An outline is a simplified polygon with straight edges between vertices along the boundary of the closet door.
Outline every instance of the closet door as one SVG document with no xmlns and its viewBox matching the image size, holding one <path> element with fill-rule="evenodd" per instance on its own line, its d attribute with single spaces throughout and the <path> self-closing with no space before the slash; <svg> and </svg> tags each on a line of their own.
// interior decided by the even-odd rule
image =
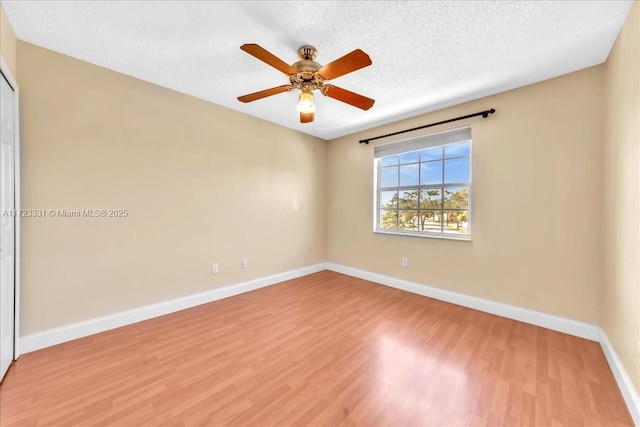
<svg viewBox="0 0 640 427">
<path fill-rule="evenodd" d="M 15 206 L 15 171 L 14 167 L 15 147 L 15 126 L 14 113 L 15 93 L 3 75 L 0 75 L 0 82 L 0 198 L 0 379 L 2 379 L 14 357 L 15 287 L 15 217 L 13 213 Z"/>
</svg>

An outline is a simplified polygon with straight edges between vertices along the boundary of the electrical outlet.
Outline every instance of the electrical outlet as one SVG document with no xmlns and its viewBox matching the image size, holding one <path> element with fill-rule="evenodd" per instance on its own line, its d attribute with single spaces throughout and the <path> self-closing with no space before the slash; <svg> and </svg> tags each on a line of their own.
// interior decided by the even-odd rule
<svg viewBox="0 0 640 427">
<path fill-rule="evenodd" d="M 402 259 L 401 263 L 402 267 L 407 268 L 408 266 L 408 259 L 406 258 L 402 258 Z"/>
<path fill-rule="evenodd" d="M 219 269 L 218 264 L 211 264 L 211 274 L 215 274 L 218 273 Z"/>
<path fill-rule="evenodd" d="M 249 260 L 247 259 L 242 259 L 242 268 L 245 269 L 249 267 Z"/>
</svg>

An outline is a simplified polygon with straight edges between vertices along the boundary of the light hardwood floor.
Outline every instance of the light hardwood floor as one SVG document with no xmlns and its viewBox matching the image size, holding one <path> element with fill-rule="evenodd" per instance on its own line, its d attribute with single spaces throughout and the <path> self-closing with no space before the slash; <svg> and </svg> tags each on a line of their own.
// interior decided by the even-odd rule
<svg viewBox="0 0 640 427">
<path fill-rule="evenodd" d="M 172 425 L 204 426 L 217 425 L 383 425 L 398 426 L 511 425 L 515 426 L 590 425 L 612 426 L 633 424 L 598 343 L 400 291 L 329 271 L 325 271 L 263 289 L 20 356 L 0 386 L 0 423 L 1 427 L 46 425 L 65 426 L 109 425 L 113 426 Z"/>
</svg>

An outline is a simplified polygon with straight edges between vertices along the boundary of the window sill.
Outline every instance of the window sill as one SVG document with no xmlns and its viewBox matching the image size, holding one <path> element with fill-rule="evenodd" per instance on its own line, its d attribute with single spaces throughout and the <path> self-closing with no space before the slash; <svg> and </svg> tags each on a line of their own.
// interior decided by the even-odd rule
<svg viewBox="0 0 640 427">
<path fill-rule="evenodd" d="M 381 230 L 377 229 L 373 232 L 377 234 L 382 234 L 400 236 L 418 237 L 423 238 L 443 239 L 448 240 L 467 241 L 471 241 L 471 235 L 440 234 L 429 234 L 417 233 L 409 231 L 389 230 Z"/>
</svg>

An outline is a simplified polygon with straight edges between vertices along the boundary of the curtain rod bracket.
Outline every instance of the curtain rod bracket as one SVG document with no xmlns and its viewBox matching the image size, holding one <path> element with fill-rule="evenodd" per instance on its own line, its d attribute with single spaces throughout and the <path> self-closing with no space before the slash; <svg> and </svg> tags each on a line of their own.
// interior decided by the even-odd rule
<svg viewBox="0 0 640 427">
<path fill-rule="evenodd" d="M 360 139 L 359 143 L 369 144 L 369 142 L 375 140 L 387 137 L 405 133 L 434 126 L 447 123 L 474 117 L 477 116 L 482 115 L 483 118 L 487 118 L 491 114 L 495 114 L 496 110 L 492 108 L 491 109 L 472 114 L 467 115 L 458 117 L 451 119 L 417 127 L 409 129 L 391 133 L 379 136 L 361 140 Z"/>
</svg>

